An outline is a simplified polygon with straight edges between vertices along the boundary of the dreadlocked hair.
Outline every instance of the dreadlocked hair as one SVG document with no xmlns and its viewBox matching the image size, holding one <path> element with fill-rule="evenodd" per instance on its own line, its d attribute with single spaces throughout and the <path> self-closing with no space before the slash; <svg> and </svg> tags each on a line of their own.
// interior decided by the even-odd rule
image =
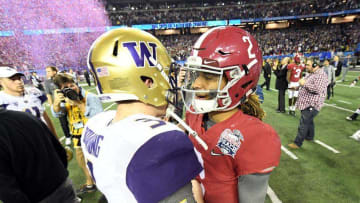
<svg viewBox="0 0 360 203">
<path fill-rule="evenodd" d="M 260 103 L 259 98 L 256 94 L 251 94 L 247 99 L 240 107 L 241 111 L 248 115 L 253 116 L 260 119 L 262 121 L 265 116 L 266 115 L 264 110 L 260 107 Z"/>
</svg>

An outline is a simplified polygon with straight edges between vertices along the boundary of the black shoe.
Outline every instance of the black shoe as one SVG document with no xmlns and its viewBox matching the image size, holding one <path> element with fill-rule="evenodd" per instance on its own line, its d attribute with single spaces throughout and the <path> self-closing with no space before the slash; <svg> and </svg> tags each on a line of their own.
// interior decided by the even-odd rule
<svg viewBox="0 0 360 203">
<path fill-rule="evenodd" d="M 289 115 L 294 116 L 295 118 L 296 114 L 295 111 L 289 111 Z"/>
<path fill-rule="evenodd" d="M 358 114 L 355 113 L 350 116 L 346 117 L 346 120 L 353 121 L 355 121 L 357 119 L 358 115 Z"/>
<path fill-rule="evenodd" d="M 98 203 L 108 203 L 108 202 L 105 196 L 103 194 L 98 201 Z"/>
<path fill-rule="evenodd" d="M 89 185 L 85 184 L 81 186 L 80 187 L 80 188 L 76 190 L 76 194 L 79 195 L 87 193 L 95 192 L 97 189 L 95 185 L 93 184 L 94 185 Z"/>
<path fill-rule="evenodd" d="M 313 139 L 309 139 L 305 138 L 306 141 L 313 142 L 315 140 Z"/>
</svg>

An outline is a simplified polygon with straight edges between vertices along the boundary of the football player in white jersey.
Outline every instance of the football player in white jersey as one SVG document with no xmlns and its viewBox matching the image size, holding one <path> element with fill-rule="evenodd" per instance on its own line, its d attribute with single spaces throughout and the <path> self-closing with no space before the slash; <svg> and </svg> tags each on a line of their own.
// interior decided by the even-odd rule
<svg viewBox="0 0 360 203">
<path fill-rule="evenodd" d="M 201 190 L 193 179 L 202 171 L 202 167 L 197 157 L 193 146 L 188 136 L 174 124 L 163 121 L 160 117 L 164 116 L 168 105 L 167 97 L 170 87 L 169 79 L 167 75 L 171 60 L 161 42 L 151 34 L 137 29 L 129 28 L 122 28 L 109 31 L 101 36 L 93 43 L 88 56 L 88 66 L 90 70 L 94 74 L 100 99 L 104 102 L 116 102 L 117 110 L 100 113 L 89 120 L 86 125 L 81 139 L 83 152 L 87 160 L 87 166 L 95 181 L 98 188 L 106 197 L 109 203 L 117 203 L 121 202 L 132 203 L 163 203 L 167 202 L 176 203 L 202 202 Z"/>
<path fill-rule="evenodd" d="M 32 114 L 40 119 L 45 122 L 54 135 L 57 137 L 57 135 L 54 127 L 44 108 L 43 103 L 47 100 L 46 96 L 38 89 L 34 87 L 25 87 L 22 77 L 25 75 L 16 70 L 16 69 L 9 66 L 0 66 L 0 84 L 3 88 L 3 91 L 0 92 L 0 107 L 10 110 L 21 111 L 27 112 Z"/>
</svg>

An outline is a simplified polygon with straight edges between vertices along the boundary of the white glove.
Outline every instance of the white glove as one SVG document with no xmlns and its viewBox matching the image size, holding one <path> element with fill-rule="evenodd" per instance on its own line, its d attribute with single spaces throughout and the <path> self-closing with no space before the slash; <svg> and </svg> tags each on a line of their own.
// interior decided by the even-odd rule
<svg viewBox="0 0 360 203">
<path fill-rule="evenodd" d="M 67 146 L 71 145 L 72 141 L 70 137 L 68 138 L 66 138 L 65 141 L 65 145 Z"/>
</svg>

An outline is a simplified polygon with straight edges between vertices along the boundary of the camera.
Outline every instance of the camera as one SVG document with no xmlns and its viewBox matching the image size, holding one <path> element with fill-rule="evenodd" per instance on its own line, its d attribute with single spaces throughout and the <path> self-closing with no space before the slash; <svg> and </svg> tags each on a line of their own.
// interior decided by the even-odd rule
<svg viewBox="0 0 360 203">
<path fill-rule="evenodd" d="M 71 100 L 80 100 L 79 94 L 74 90 L 70 88 L 65 88 L 59 91 L 64 94 L 63 95 Z"/>
</svg>

